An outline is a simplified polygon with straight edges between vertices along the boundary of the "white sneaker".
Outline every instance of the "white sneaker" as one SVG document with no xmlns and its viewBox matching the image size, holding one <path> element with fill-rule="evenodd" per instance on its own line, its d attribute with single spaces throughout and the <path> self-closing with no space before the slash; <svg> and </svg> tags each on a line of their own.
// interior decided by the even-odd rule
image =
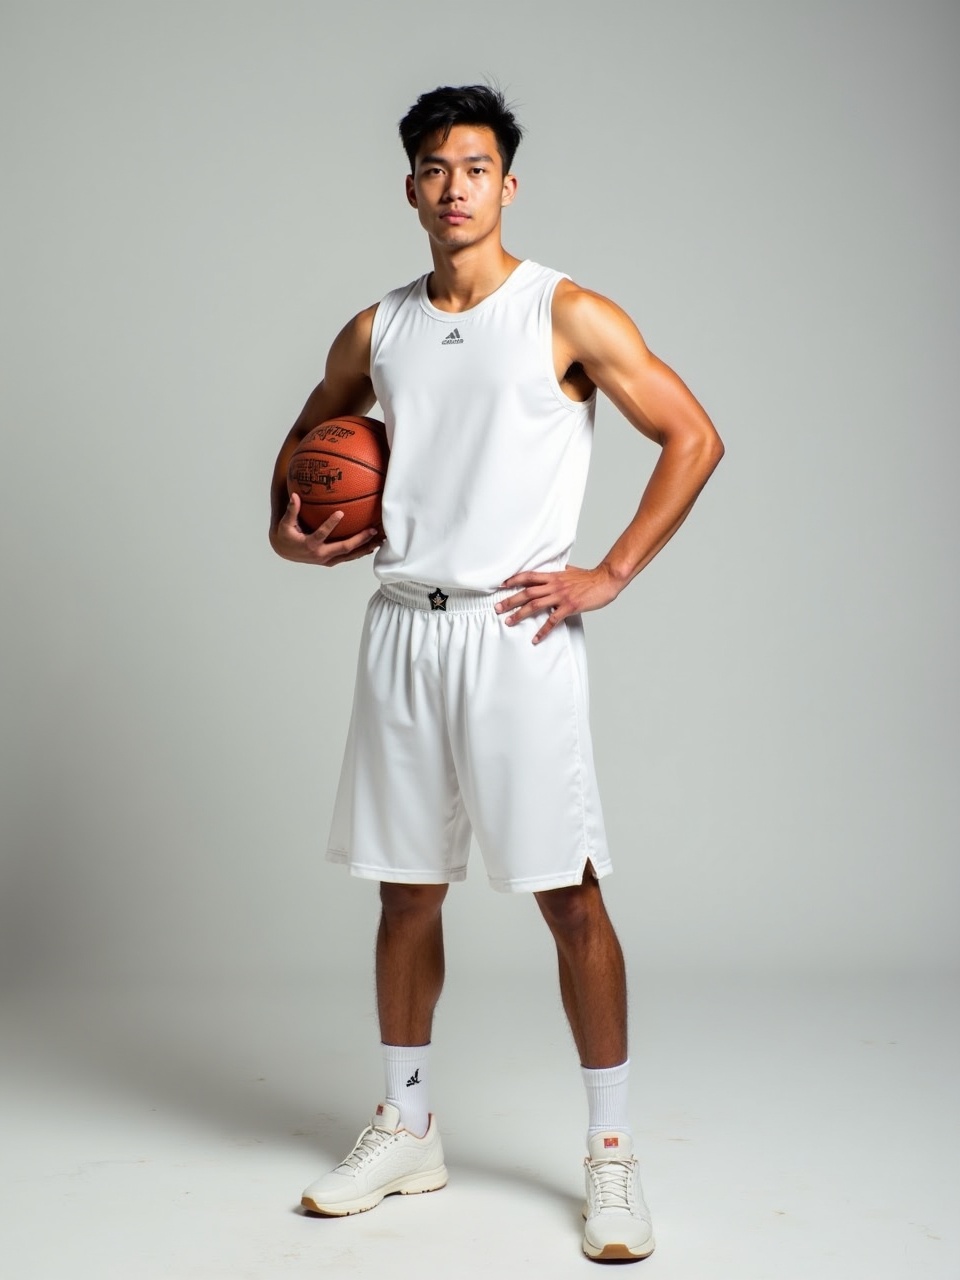
<svg viewBox="0 0 960 1280">
<path fill-rule="evenodd" d="M 378 1205 L 385 1196 L 396 1193 L 409 1194 L 436 1190 L 446 1185 L 447 1177 L 439 1131 L 432 1113 L 426 1135 L 418 1137 L 399 1126 L 400 1113 L 397 1107 L 385 1103 L 378 1106 L 370 1125 L 360 1135 L 351 1153 L 331 1171 L 308 1186 L 303 1193 L 301 1203 L 305 1209 L 327 1216 L 341 1216 L 368 1210 Z"/>
<path fill-rule="evenodd" d="M 638 1260 L 649 1256 L 655 1248 L 650 1214 L 644 1200 L 632 1140 L 628 1134 L 612 1131 L 595 1135 L 588 1143 L 589 1154 L 585 1161 L 586 1195 L 583 1251 L 589 1258 L 604 1260 Z"/>
</svg>

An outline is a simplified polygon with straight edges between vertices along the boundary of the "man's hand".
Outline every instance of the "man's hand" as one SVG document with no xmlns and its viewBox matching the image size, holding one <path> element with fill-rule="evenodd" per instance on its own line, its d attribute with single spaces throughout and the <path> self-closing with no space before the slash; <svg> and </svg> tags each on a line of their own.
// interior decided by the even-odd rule
<svg viewBox="0 0 960 1280">
<path fill-rule="evenodd" d="M 603 607 L 616 598 L 625 583 L 618 581 L 610 569 L 603 564 L 592 570 L 570 566 L 559 572 L 523 572 L 509 578 L 502 584 L 504 588 L 522 588 L 517 594 L 508 597 L 495 606 L 495 612 L 506 615 L 505 624 L 509 626 L 535 614 L 549 611 L 549 617 L 534 638 L 532 643 L 537 644 L 548 635 L 559 622 L 572 615 Z"/>
<path fill-rule="evenodd" d="M 300 504 L 299 495 L 293 494 L 284 514 L 270 538 L 272 547 L 280 557 L 296 562 L 331 567 L 372 553 L 382 544 L 382 533 L 376 528 L 369 528 L 348 539 L 328 541 L 345 513 L 336 511 L 311 534 L 305 534 L 297 523 Z"/>
</svg>

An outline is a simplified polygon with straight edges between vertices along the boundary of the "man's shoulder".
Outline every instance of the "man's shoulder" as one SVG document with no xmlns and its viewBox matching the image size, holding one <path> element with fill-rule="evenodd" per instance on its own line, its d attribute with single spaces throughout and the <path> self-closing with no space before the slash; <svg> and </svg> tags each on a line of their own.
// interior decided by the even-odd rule
<svg viewBox="0 0 960 1280">
<path fill-rule="evenodd" d="M 346 323 L 338 336 L 347 341 L 369 341 L 375 316 L 380 304 L 374 303 L 357 313 Z"/>
<path fill-rule="evenodd" d="M 634 321 L 622 307 L 604 295 L 570 280 L 558 284 L 553 303 L 552 320 L 554 333 L 574 361 L 581 363 L 609 359 L 613 351 L 627 352 L 633 360 L 643 345 L 641 336 Z"/>
<path fill-rule="evenodd" d="M 586 308 L 593 306 L 606 304 L 611 305 L 610 300 L 603 295 L 580 284 L 565 274 L 557 283 L 554 295 L 555 300 L 561 305 L 571 308 L 579 306 Z"/>
<path fill-rule="evenodd" d="M 553 297 L 553 316 L 554 324 L 578 327 L 583 324 L 592 324 L 613 318 L 621 309 L 607 297 L 576 282 L 569 277 L 565 277 L 558 282 Z"/>
</svg>

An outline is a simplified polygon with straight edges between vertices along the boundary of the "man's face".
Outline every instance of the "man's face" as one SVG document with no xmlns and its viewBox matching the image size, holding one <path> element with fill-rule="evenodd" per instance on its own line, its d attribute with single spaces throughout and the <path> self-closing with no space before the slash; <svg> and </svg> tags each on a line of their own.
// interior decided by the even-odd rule
<svg viewBox="0 0 960 1280">
<path fill-rule="evenodd" d="M 407 200 L 417 210 L 421 224 L 434 242 L 443 247 L 458 248 L 474 244 L 498 230 L 502 208 L 513 200 L 517 183 L 512 175 L 504 175 L 494 132 L 486 127 L 455 125 L 443 141 L 439 133 L 425 139 L 417 155 L 414 174 L 406 178 Z"/>
</svg>

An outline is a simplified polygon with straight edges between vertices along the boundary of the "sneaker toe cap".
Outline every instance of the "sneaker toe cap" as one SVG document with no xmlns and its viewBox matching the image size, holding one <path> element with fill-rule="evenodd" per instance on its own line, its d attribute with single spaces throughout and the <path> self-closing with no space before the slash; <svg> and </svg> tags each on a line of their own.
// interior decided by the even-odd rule
<svg viewBox="0 0 960 1280">
<path fill-rule="evenodd" d="M 302 1199 L 333 1204 L 339 1201 L 350 1199 L 356 1192 L 355 1180 L 340 1174 L 329 1172 L 308 1185 L 302 1193 Z"/>
<path fill-rule="evenodd" d="M 586 1241 L 596 1249 L 601 1250 L 613 1245 L 622 1245 L 631 1252 L 649 1251 L 653 1242 L 652 1224 L 647 1219 L 627 1213 L 613 1212 L 604 1212 L 589 1218 L 585 1224 L 584 1233 Z"/>
</svg>

